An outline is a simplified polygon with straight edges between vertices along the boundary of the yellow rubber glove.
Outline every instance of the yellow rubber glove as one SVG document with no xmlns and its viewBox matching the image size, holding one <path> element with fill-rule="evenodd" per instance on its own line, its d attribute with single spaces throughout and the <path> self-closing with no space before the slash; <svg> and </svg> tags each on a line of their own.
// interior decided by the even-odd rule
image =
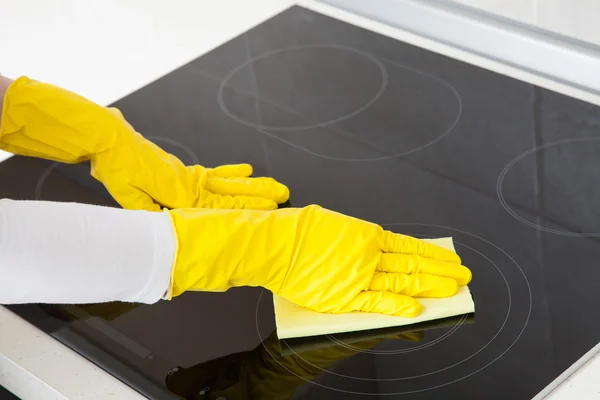
<svg viewBox="0 0 600 400">
<path fill-rule="evenodd" d="M 178 247 L 171 284 L 171 295 L 176 296 L 187 290 L 222 291 L 234 286 L 262 286 L 297 304 L 319 312 L 340 313 L 359 311 L 414 317 L 422 311 L 422 305 L 413 297 L 447 297 L 456 294 L 459 285 L 467 285 L 471 278 L 471 271 L 462 265 L 459 257 L 453 252 L 411 237 L 385 231 L 378 225 L 330 211 L 316 205 L 300 209 L 294 208 L 270 211 L 179 209 L 170 211 L 178 239 Z"/>
<path fill-rule="evenodd" d="M 158 211 L 163 207 L 171 208 L 194 207 L 269 210 L 277 208 L 277 203 L 288 201 L 289 193 L 288 188 L 270 178 L 249 178 L 253 168 L 248 164 L 220 166 L 212 170 L 198 165 L 186 166 L 176 157 L 167 153 L 135 131 L 116 108 L 105 108 L 66 90 L 47 84 L 21 77 L 10 85 L 5 95 L 0 128 L 0 148 L 15 154 L 43 158 L 65 163 L 77 163 L 90 160 L 92 176 L 101 182 L 120 205 L 125 208 Z"/>
</svg>

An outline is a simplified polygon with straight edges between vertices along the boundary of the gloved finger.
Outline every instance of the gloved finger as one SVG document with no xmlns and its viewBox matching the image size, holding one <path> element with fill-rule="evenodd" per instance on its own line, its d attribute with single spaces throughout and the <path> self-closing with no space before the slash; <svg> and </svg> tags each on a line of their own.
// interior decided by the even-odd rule
<svg viewBox="0 0 600 400">
<path fill-rule="evenodd" d="M 223 195 L 211 193 L 206 193 L 201 202 L 197 207 L 202 208 L 229 209 L 267 210 L 273 210 L 277 209 L 277 203 L 272 200 L 258 197 L 242 196 L 237 196 Z"/>
<path fill-rule="evenodd" d="M 363 291 L 348 304 L 342 311 L 358 311 L 400 316 L 408 318 L 412 318 L 418 316 L 421 312 L 423 307 L 417 300 L 408 296 L 398 294 L 389 292 L 369 291 Z"/>
<path fill-rule="evenodd" d="M 458 284 L 454 279 L 432 275 L 422 274 L 409 275 L 402 273 L 397 273 L 375 272 L 375 273 L 370 285 L 369 290 L 383 292 L 390 292 L 413 297 L 422 297 L 441 298 L 453 296 L 458 292 Z"/>
<path fill-rule="evenodd" d="M 208 178 L 205 188 L 213 193 L 224 195 L 231 195 L 233 196 L 240 195 L 256 197 L 260 197 L 272 200 L 278 203 L 283 203 L 289 199 L 289 189 L 272 178 L 260 177 L 262 178 Z"/>
<path fill-rule="evenodd" d="M 461 260 L 459 256 L 452 251 L 410 236 L 395 233 L 388 231 L 383 231 L 381 237 L 381 247 L 384 252 L 389 253 L 412 254 L 427 258 L 441 260 L 453 263 L 460 264 Z"/>
<path fill-rule="evenodd" d="M 452 278 L 461 286 L 467 285 L 471 281 L 472 275 L 471 271 L 466 267 L 458 264 L 442 261 L 435 259 L 421 257 L 417 255 L 409 255 L 388 253 L 384 253 L 381 257 L 379 263 L 376 268 L 377 271 L 408 274 L 425 274 L 434 275 L 442 277 Z"/>
<path fill-rule="evenodd" d="M 245 164 L 222 165 L 212 169 L 211 168 L 210 175 L 214 177 L 228 178 L 237 177 L 248 177 L 252 175 L 253 169 L 251 165 L 243 163 Z"/>
</svg>

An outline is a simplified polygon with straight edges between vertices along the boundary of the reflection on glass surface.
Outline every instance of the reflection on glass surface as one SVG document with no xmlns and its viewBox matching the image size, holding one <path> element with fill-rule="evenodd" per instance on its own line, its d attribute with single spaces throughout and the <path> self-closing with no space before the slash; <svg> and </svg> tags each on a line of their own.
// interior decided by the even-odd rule
<svg viewBox="0 0 600 400">
<path fill-rule="evenodd" d="M 410 331 L 412 327 L 404 327 L 401 333 L 391 334 L 394 328 L 376 331 L 358 332 L 348 335 L 329 335 L 321 337 L 305 338 L 288 341 L 279 341 L 274 331 L 261 344 L 251 351 L 230 355 L 186 368 L 178 367 L 169 372 L 165 382 L 169 390 L 186 399 L 197 400 L 201 399 L 260 400 L 285 400 L 293 398 L 299 386 L 315 379 L 334 364 L 347 359 L 359 353 L 370 350 L 385 340 L 401 340 L 413 343 L 421 341 L 424 335 L 424 330 Z M 450 318 L 445 320 L 419 324 L 421 329 L 431 329 L 454 325 L 459 318 Z M 467 321 L 474 322 L 474 318 L 470 316 Z"/>
</svg>

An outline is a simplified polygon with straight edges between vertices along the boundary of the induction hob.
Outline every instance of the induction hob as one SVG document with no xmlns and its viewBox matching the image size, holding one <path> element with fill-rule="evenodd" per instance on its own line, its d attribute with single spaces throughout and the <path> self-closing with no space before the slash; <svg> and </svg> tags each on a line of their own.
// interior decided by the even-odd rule
<svg viewBox="0 0 600 400">
<path fill-rule="evenodd" d="M 237 288 L 224 293 L 189 293 L 151 306 L 121 303 L 80 306 L 16 306 L 10 308 L 147 396 L 158 399 L 178 398 L 172 392 L 198 399 L 361 399 L 366 397 L 425 399 L 530 399 L 600 341 L 600 323 L 593 313 L 600 307 L 600 297 L 596 295 L 600 254 L 600 109 L 592 105 L 409 45 L 295 6 L 115 103 L 137 130 L 186 162 L 209 166 L 249 161 L 255 168 L 255 175 L 271 176 L 290 186 L 293 206 L 316 204 L 384 225 L 391 230 L 421 237 L 453 236 L 458 253 L 473 272 L 472 290 L 478 311 L 474 323 L 460 317 L 441 327 L 361 340 L 329 337 L 325 346 L 289 348 L 275 338 L 271 294 L 259 288 Z M 73 201 L 116 206 L 101 185 L 88 176 L 87 165 L 60 165 L 16 156 L 0 165 L 0 195 L 11 198 Z"/>
</svg>

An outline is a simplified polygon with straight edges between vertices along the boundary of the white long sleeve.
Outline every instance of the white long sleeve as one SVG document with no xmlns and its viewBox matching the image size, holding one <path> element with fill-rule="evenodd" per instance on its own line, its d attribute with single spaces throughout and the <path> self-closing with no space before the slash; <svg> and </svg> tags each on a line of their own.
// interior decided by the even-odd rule
<svg viewBox="0 0 600 400">
<path fill-rule="evenodd" d="M 94 303 L 114 301 L 153 303 L 162 298 L 168 288 L 176 249 L 176 239 L 169 215 L 163 212 L 134 211 L 74 203 L 62 203 L 38 201 L 16 201 L 4 199 L 0 201 L 0 304 L 35 303 Z"/>
</svg>

